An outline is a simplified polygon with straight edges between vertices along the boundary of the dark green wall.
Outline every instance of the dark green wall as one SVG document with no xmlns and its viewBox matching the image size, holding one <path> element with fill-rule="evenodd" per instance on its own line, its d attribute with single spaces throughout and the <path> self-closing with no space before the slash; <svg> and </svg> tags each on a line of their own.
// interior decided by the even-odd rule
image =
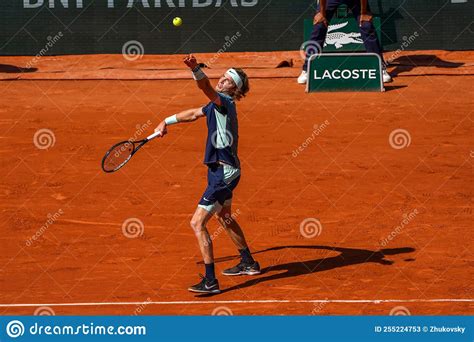
<svg viewBox="0 0 474 342">
<path fill-rule="evenodd" d="M 387 50 L 397 50 L 402 43 L 416 32 L 420 35 L 408 48 L 414 50 L 423 49 L 468 50 L 474 49 L 474 21 L 474 0 L 468 0 L 464 3 L 453 3 L 448 0 L 375 0 L 370 2 L 373 12 L 382 17 L 383 44 Z"/>
<path fill-rule="evenodd" d="M 299 48 L 302 42 L 304 18 L 310 18 L 314 11 L 314 2 L 308 0 L 148 0 L 151 8 L 145 8 L 141 0 L 135 2 L 133 7 L 127 8 L 128 0 L 2 0 L 0 4 L 0 55 L 28 55 L 53 54 L 121 53 L 123 44 L 133 39 L 142 43 L 146 53 L 207 52 L 216 51 L 223 48 L 228 51 L 249 51 L 294 50 Z M 416 0 L 370 0 L 374 13 L 381 15 L 384 44 L 387 50 L 397 50 L 403 41 L 416 31 L 419 37 L 410 44 L 409 49 L 438 49 L 457 50 L 474 49 L 472 34 L 473 0 L 458 4 L 437 0 L 422 1 Z M 178 29 L 170 23 L 174 16 L 183 17 L 184 25 Z M 34 3 L 44 1 L 44 5 L 37 8 L 24 8 L 24 1 Z M 196 8 L 193 4 L 211 4 L 211 6 Z M 108 1 L 115 2 L 114 8 L 107 8 Z M 69 8 L 64 8 L 61 2 L 69 2 Z M 155 2 L 163 4 L 161 8 L 155 8 Z M 82 2 L 82 8 L 77 8 L 76 2 Z M 230 40 L 234 40 L 233 44 L 224 44 Z M 49 2 L 56 4 L 50 9 Z M 169 8 L 173 2 L 177 7 Z M 238 31 L 240 36 L 234 39 Z"/>
</svg>

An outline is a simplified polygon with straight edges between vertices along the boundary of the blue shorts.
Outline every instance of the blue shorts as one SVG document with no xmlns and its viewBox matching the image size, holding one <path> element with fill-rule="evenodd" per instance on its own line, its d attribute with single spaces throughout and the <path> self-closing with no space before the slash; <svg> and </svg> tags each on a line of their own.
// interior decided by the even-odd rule
<svg viewBox="0 0 474 342">
<path fill-rule="evenodd" d="M 223 206 L 230 206 L 232 201 L 233 191 L 239 183 L 240 177 L 240 169 L 231 166 L 226 164 L 225 165 L 219 164 L 210 164 L 208 170 L 208 185 L 200 201 L 198 206 L 206 210 L 211 213 L 219 213 Z"/>
</svg>

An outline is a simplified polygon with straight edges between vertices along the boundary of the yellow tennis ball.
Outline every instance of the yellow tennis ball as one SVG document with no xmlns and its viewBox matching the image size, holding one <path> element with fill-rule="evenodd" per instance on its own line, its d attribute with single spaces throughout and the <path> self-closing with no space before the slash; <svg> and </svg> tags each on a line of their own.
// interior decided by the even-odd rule
<svg viewBox="0 0 474 342">
<path fill-rule="evenodd" d="M 180 17 L 175 17 L 173 20 L 173 25 L 177 27 L 182 25 L 183 21 Z"/>
</svg>

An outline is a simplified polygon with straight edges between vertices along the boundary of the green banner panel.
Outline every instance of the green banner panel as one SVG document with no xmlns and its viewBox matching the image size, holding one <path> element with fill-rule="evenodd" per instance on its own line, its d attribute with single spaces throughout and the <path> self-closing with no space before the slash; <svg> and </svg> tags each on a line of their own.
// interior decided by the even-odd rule
<svg viewBox="0 0 474 342">
<path fill-rule="evenodd" d="M 319 55 L 313 55 L 310 59 L 308 66 L 308 75 L 307 92 L 333 92 L 352 91 L 379 92 L 384 91 L 382 76 L 382 69 L 380 57 L 372 53 L 326 53 Z"/>
<path fill-rule="evenodd" d="M 350 52 L 365 51 L 365 47 L 359 30 L 359 26 L 355 18 L 350 16 L 345 18 L 333 18 L 330 23 L 325 43 L 323 49 L 324 52 Z M 304 40 L 309 42 L 313 26 L 313 19 L 304 19 Z M 379 17 L 374 17 L 373 21 L 379 40 L 383 46 L 381 31 L 381 22 Z"/>
</svg>

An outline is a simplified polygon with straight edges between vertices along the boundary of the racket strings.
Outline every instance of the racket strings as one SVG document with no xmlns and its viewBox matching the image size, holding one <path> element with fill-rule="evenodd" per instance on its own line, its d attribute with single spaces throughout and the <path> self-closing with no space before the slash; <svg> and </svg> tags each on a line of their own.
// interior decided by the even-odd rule
<svg viewBox="0 0 474 342">
<path fill-rule="evenodd" d="M 131 157 L 133 153 L 134 149 L 134 144 L 131 142 L 123 142 L 113 147 L 109 152 L 103 162 L 103 167 L 105 171 L 114 171 L 118 169 L 124 165 Z"/>
</svg>

